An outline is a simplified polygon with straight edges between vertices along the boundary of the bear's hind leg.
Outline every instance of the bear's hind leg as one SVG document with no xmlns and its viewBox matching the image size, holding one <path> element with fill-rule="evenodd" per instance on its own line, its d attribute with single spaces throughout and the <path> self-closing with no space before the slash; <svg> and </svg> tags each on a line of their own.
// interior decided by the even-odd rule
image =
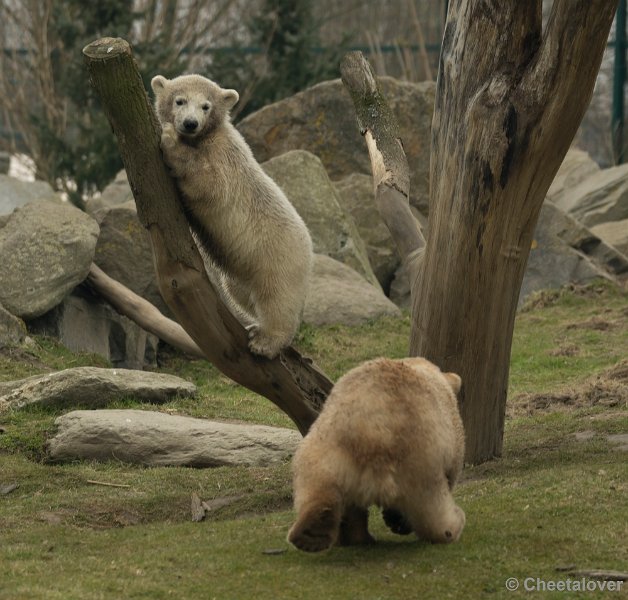
<svg viewBox="0 0 628 600">
<path fill-rule="evenodd" d="M 334 545 L 338 539 L 342 515 L 342 506 L 340 496 L 337 492 L 330 491 L 317 494 L 313 493 L 301 503 L 296 521 L 290 530 L 288 536 L 288 541 L 301 550 L 308 552 L 317 552 L 325 550 Z"/>
</svg>

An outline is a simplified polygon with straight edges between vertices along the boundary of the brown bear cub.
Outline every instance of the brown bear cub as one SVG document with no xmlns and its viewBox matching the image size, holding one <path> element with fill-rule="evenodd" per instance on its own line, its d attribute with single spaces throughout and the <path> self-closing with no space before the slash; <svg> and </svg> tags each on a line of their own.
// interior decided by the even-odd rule
<svg viewBox="0 0 628 600">
<path fill-rule="evenodd" d="M 465 514 L 455 503 L 451 491 L 463 467 L 464 453 L 464 431 L 455 396 L 461 388 L 461 378 L 453 373 L 445 373 L 424 358 L 389 359 L 379 358 L 360 365 L 343 376 L 333 388 L 320 415 L 301 443 L 293 459 L 294 501 L 297 518 L 288 535 L 288 540 L 301 550 L 315 552 L 327 549 L 338 542 L 343 514 L 349 506 L 366 509 L 373 503 L 383 508 L 385 521 L 395 533 L 406 534 L 412 531 L 420 538 L 437 543 L 450 543 L 459 539 L 465 523 Z"/>
</svg>

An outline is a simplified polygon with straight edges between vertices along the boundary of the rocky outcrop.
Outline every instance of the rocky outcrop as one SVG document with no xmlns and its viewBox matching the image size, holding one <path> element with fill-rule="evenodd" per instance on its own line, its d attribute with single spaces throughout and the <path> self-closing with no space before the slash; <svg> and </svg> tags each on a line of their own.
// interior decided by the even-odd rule
<svg viewBox="0 0 628 600">
<path fill-rule="evenodd" d="M 312 237 L 315 252 L 327 255 L 348 265 L 362 275 L 375 286 L 380 286 L 371 267 L 365 245 L 352 218 L 341 206 L 338 195 L 321 162 L 314 154 L 301 150 L 294 150 L 281 155 L 266 162 L 262 165 L 265 171 L 276 181 L 307 225 Z"/>
<path fill-rule="evenodd" d="M 71 205 L 48 202 L 29 203 L 15 210 L 0 229 L 0 282 L 0 303 L 13 314 L 26 320 L 40 316 L 61 302 L 66 295 L 86 277 L 93 258 L 99 229 L 97 223 L 88 215 Z"/>
<path fill-rule="evenodd" d="M 28 322 L 29 332 L 55 337 L 71 351 L 93 353 L 106 358 L 115 368 L 140 369 L 156 364 L 158 338 L 142 329 L 134 322 L 118 313 L 108 304 L 88 294 L 77 288 L 74 293 L 64 299 L 60 304 L 44 315 Z"/>
<path fill-rule="evenodd" d="M 332 181 L 354 173 L 371 174 L 370 162 L 365 144 L 357 127 L 354 108 L 349 96 L 341 81 L 338 79 L 321 83 L 285 99 L 265 107 L 243 119 L 238 126 L 260 163 L 295 148 L 307 150 L 320 157 Z M 382 76 L 377 80 L 399 123 L 400 133 L 409 164 L 411 177 L 411 203 L 423 213 L 428 213 L 429 158 L 435 86 L 435 82 L 410 83 Z"/>
<path fill-rule="evenodd" d="M 303 322 L 315 325 L 338 324 L 357 325 L 382 316 L 400 316 L 400 311 L 380 290 L 369 283 L 351 268 L 324 255 L 316 255 L 313 269 L 313 273 L 304 309 Z"/>
<path fill-rule="evenodd" d="M 201 467 L 230 466 L 265 466 L 286 461 L 294 452 L 301 438 L 297 431 L 267 426 L 225 423 L 141 410 L 98 410 L 94 411 L 73 411 L 56 419 L 57 432 L 49 441 L 47 447 L 50 458 L 56 461 L 77 460 L 114 460 L 148 466 L 178 466 Z"/>
<path fill-rule="evenodd" d="M 152 403 L 164 403 L 177 396 L 193 396 L 196 392 L 196 386 L 180 378 L 171 375 L 122 369 L 109 369 L 93 367 L 77 367 L 57 372 L 40 375 L 17 381 L 0 383 L 0 412 L 17 409 L 34 404 L 59 407 L 88 406 L 92 408 L 102 407 L 115 400 L 130 398 L 140 401 Z"/>
<path fill-rule="evenodd" d="M 628 259 L 613 248 L 606 244 L 585 227 L 550 203 L 543 205 L 534 237 L 522 286 L 519 302 L 521 304 L 530 293 L 543 289 L 556 288 L 571 282 L 584 283 L 598 277 L 608 278 L 612 275 L 628 272 Z"/>
<path fill-rule="evenodd" d="M 388 229 L 375 206 L 372 176 L 355 173 L 333 183 L 337 189 L 340 202 L 345 211 L 350 214 L 357 227 L 359 234 L 365 245 L 371 267 L 384 291 L 388 293 L 392 279 L 400 262 L 395 245 Z"/>
</svg>

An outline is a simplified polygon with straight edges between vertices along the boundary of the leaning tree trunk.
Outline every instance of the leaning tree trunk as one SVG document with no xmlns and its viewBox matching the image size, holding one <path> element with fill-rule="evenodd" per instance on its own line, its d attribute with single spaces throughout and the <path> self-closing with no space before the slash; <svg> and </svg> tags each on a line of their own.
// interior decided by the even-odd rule
<svg viewBox="0 0 628 600">
<path fill-rule="evenodd" d="M 438 74 L 431 147 L 429 234 L 422 266 L 413 285 L 413 327 L 411 335 L 411 354 L 425 356 L 443 368 L 460 374 L 464 383 L 459 401 L 467 436 L 466 459 L 473 464 L 501 454 L 511 344 L 516 306 L 537 219 L 547 191 L 567 151 L 591 97 L 617 2 L 613 0 L 555 0 L 544 33 L 541 24 L 541 0 L 506 0 L 500 2 L 453 0 L 449 5 Z"/>
</svg>

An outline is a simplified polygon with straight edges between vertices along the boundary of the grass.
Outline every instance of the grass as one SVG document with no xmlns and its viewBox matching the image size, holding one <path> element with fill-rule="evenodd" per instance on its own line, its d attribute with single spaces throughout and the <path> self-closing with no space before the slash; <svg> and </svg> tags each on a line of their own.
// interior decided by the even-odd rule
<svg viewBox="0 0 628 600">
<path fill-rule="evenodd" d="M 550 397 L 586 388 L 594 378 L 628 356 L 628 299 L 621 291 L 604 283 L 540 296 L 518 315 L 512 355 L 509 417 L 506 424 L 503 458 L 467 469 L 455 495 L 468 516 L 461 542 L 448 546 L 434 546 L 388 533 L 374 509 L 371 529 L 379 543 L 366 548 L 338 548 L 314 557 L 289 548 L 284 538 L 292 521 L 289 464 L 260 468 L 220 468 L 216 469 L 144 468 L 115 462 L 47 464 L 43 447 L 58 412 L 32 407 L 0 416 L 0 484 L 17 483 L 20 487 L 0 498 L 0 596 L 1 600 L 132 598 L 222 599 L 311 598 L 335 599 L 552 597 L 552 593 L 508 592 L 504 582 L 510 577 L 556 581 L 579 578 L 556 568 L 626 570 L 627 499 L 626 456 L 607 440 L 608 434 L 628 432 L 626 400 L 543 405 L 542 411 L 529 409 L 529 395 Z M 209 364 L 169 355 L 159 369 L 197 382 L 200 392 L 195 400 L 179 399 L 157 408 L 166 412 L 212 418 L 229 418 L 272 425 L 293 426 L 271 403 L 229 382 Z M 360 362 L 377 355 L 405 356 L 410 323 L 407 318 L 381 320 L 361 327 L 302 328 L 297 344 L 334 378 Z M 86 364 L 102 365 L 102 358 L 73 354 L 49 340 L 38 338 L 28 350 L 6 350 L 0 354 L 0 380 L 9 380 L 49 370 Z M 190 496 L 194 492 L 207 501 L 226 497 L 230 502 L 212 511 L 203 523 L 190 523 Z M 555 592 L 563 598 L 607 598 L 611 592 Z M 147 408 L 129 399 L 116 403 L 121 407 Z M 583 430 L 594 434 L 583 442 L 573 434 Z M 115 483 L 129 487 L 111 487 L 87 482 Z M 609 597 L 626 597 L 625 591 Z"/>
</svg>

